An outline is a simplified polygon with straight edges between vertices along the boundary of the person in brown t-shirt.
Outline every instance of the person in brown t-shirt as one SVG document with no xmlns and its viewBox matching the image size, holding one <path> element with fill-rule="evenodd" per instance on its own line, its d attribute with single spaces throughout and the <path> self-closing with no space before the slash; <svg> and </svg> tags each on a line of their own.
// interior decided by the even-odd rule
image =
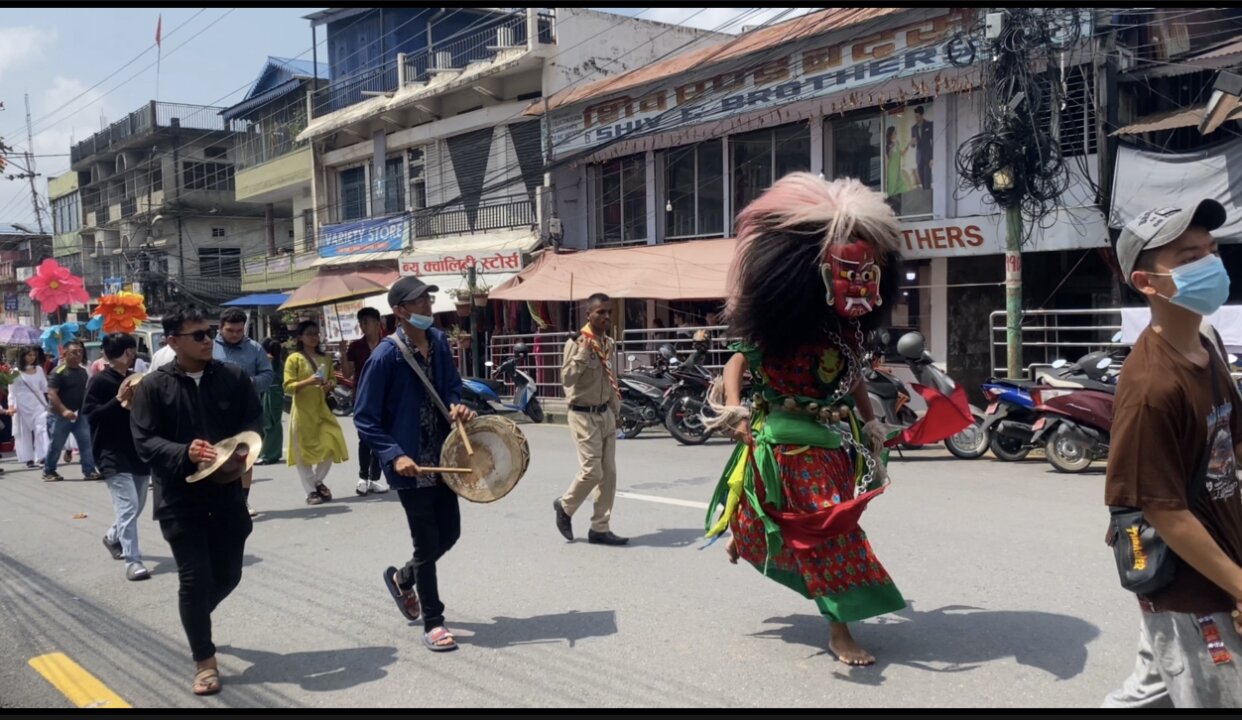
<svg viewBox="0 0 1242 720">
<path fill-rule="evenodd" d="M 1169 586 L 1139 600 L 1143 619 L 1135 674 L 1105 700 L 1104 707 L 1242 707 L 1242 630 L 1231 613 L 1242 608 L 1242 495 L 1237 474 L 1242 428 L 1242 404 L 1219 347 L 1219 336 L 1204 322 L 1228 297 L 1230 283 L 1211 233 L 1225 223 L 1225 208 L 1213 200 L 1204 200 L 1192 211 L 1175 207 L 1148 211 L 1128 223 L 1117 240 L 1117 256 L 1126 280 L 1151 303 L 1151 324 L 1140 336 L 1122 370 L 1115 403 L 1105 498 L 1108 506 L 1136 508 L 1182 561 Z"/>
</svg>

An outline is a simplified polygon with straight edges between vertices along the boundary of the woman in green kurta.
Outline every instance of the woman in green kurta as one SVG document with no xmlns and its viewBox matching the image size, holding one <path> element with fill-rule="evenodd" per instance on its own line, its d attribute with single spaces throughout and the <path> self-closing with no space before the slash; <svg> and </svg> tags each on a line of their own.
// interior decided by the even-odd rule
<svg viewBox="0 0 1242 720">
<path fill-rule="evenodd" d="M 349 458 L 344 438 L 338 422 L 327 405 L 326 398 L 332 389 L 334 374 L 331 357 L 319 351 L 320 330 L 314 321 L 303 321 L 298 328 L 297 351 L 291 353 L 285 364 L 283 388 L 285 392 L 293 396 L 287 452 L 287 464 L 296 466 L 310 505 L 316 505 L 332 499 L 332 494 L 323 482 L 333 462 L 343 462 Z"/>
<path fill-rule="evenodd" d="M 283 354 L 279 341 L 269 337 L 263 341 L 262 345 L 268 356 L 275 374 L 272 382 L 262 398 L 263 408 L 263 442 L 260 454 L 255 464 L 263 465 L 278 464 L 281 460 L 283 441 L 283 406 L 284 398 L 283 379 L 284 375 Z"/>
</svg>

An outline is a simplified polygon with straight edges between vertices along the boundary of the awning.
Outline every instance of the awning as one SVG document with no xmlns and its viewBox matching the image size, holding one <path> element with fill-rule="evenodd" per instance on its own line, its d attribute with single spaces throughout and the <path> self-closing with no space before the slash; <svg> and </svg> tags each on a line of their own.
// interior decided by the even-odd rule
<svg viewBox="0 0 1242 720">
<path fill-rule="evenodd" d="M 1192 207 L 1205 197 L 1215 199 L 1225 207 L 1227 222 L 1212 233 L 1219 242 L 1238 242 L 1242 239 L 1242 174 L 1234 170 L 1242 166 L 1242 139 L 1234 139 L 1205 149 L 1188 153 L 1160 153 L 1143 150 L 1125 143 L 1120 143 L 1116 155 L 1111 209 L 1110 226 L 1119 229 L 1133 218 L 1152 208 L 1173 207 Z"/>
<path fill-rule="evenodd" d="M 732 238 L 606 249 L 598 249 L 569 254 L 544 253 L 529 267 L 513 279 L 491 291 L 490 297 L 497 300 L 564 301 L 582 300 L 592 294 L 601 292 L 615 298 L 634 298 L 664 300 L 709 300 L 725 298 L 727 273 L 733 257 L 735 242 Z"/>
<path fill-rule="evenodd" d="M 1206 105 L 1199 105 L 1194 107 L 1159 113 L 1143 117 L 1136 122 L 1112 132 L 1110 136 L 1129 135 L 1188 127 L 1197 127 L 1202 120 Z M 1227 121 L 1242 119 L 1242 108 L 1237 108 L 1227 117 Z"/>
<path fill-rule="evenodd" d="M 262 293 L 258 294 L 252 294 L 240 297 L 222 304 L 224 306 L 278 306 L 284 303 L 290 297 L 286 294 L 278 293 Z"/>
<path fill-rule="evenodd" d="M 424 280 L 429 284 L 439 287 L 433 306 L 433 313 L 456 312 L 456 302 L 449 290 L 466 287 L 467 282 L 464 277 L 454 276 L 425 276 Z M 388 303 L 386 293 L 381 293 L 366 298 L 364 302 L 365 306 L 374 308 L 385 315 L 393 313 L 391 307 Z M 486 274 L 485 280 L 489 287 L 498 287 L 517 276 L 517 273 Z"/>
<path fill-rule="evenodd" d="M 373 262 L 396 261 L 403 252 L 399 250 L 356 254 L 331 257 L 321 257 L 313 262 L 311 266 L 320 267 L 329 267 Z"/>
</svg>

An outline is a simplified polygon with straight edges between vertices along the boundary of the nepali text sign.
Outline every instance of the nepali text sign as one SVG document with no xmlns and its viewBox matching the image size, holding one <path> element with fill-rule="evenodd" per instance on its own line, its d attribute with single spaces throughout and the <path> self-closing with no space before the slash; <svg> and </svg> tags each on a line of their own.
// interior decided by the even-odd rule
<svg viewBox="0 0 1242 720">
<path fill-rule="evenodd" d="M 975 52 L 965 43 L 951 41 L 952 34 L 965 26 L 969 11 L 955 10 L 943 15 L 897 28 L 799 50 L 747 69 L 736 69 L 636 96 L 617 96 L 585 107 L 551 113 L 553 155 L 586 148 L 626 135 L 698 123 L 855 89 L 883 81 L 947 68 L 955 61 L 966 65 L 975 61 Z"/>
<path fill-rule="evenodd" d="M 340 257 L 366 253 L 393 251 L 400 250 L 405 244 L 408 232 L 408 220 L 403 217 L 369 219 L 328 226 L 321 228 L 319 254 L 323 257 Z"/>
<path fill-rule="evenodd" d="M 902 236 L 899 251 L 903 257 L 912 259 L 990 255 L 1003 254 L 1005 250 L 1005 215 L 997 214 L 915 222 L 901 222 Z M 1108 233 L 1104 216 L 1098 208 L 1062 208 L 1049 218 L 1042 229 L 1037 228 L 1031 242 L 1023 248 L 1027 252 L 1108 247 Z"/>
<path fill-rule="evenodd" d="M 458 258 L 455 254 L 428 255 L 412 254 L 402 255 L 399 260 L 400 275 L 434 276 L 439 275 L 461 275 L 471 267 L 475 267 L 482 272 L 514 272 L 521 269 L 521 252 L 517 250 L 503 250 L 494 252 L 488 251 L 478 251 L 478 255 L 470 253 Z"/>
</svg>

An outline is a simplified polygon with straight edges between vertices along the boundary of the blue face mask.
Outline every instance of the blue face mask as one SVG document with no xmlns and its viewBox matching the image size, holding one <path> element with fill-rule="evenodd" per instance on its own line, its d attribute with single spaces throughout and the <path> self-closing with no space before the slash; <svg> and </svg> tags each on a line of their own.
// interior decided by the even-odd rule
<svg viewBox="0 0 1242 720">
<path fill-rule="evenodd" d="M 1212 254 L 1191 263 L 1175 268 L 1169 273 L 1153 273 L 1151 274 L 1171 276 L 1176 286 L 1177 290 L 1174 296 L 1165 298 L 1172 303 L 1204 317 L 1215 314 L 1228 299 L 1230 288 L 1230 278 L 1219 256 Z"/>
<path fill-rule="evenodd" d="M 434 320 L 433 316 L 428 316 L 416 314 L 411 314 L 409 321 L 411 325 L 420 330 L 426 330 L 433 326 Z"/>
</svg>

